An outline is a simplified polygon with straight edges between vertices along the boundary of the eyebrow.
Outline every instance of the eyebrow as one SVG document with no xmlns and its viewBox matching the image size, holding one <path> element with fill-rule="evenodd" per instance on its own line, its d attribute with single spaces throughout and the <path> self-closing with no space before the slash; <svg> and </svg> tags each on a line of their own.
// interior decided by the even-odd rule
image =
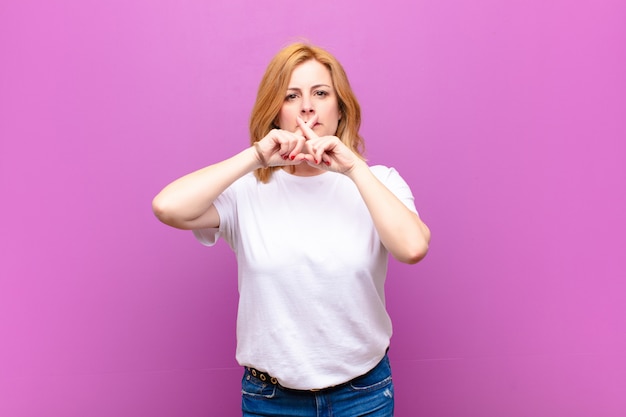
<svg viewBox="0 0 626 417">
<path fill-rule="evenodd" d="M 312 90 L 317 88 L 322 87 L 331 88 L 331 86 L 324 84 L 318 84 L 311 87 Z M 290 87 L 286 90 L 291 91 L 301 91 L 301 89 L 296 87 Z"/>
</svg>

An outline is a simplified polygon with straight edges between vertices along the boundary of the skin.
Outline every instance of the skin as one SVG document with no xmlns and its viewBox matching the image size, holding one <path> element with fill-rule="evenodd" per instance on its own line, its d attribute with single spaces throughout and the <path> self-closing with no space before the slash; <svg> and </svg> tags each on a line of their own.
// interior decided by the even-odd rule
<svg viewBox="0 0 626 417">
<path fill-rule="evenodd" d="M 297 146 L 287 156 L 294 160 L 300 151 L 304 153 L 304 161 L 310 161 L 316 165 L 323 160 L 319 152 L 311 158 L 306 156 L 314 154 L 313 149 L 321 137 L 330 137 L 336 133 L 341 114 L 331 75 L 326 67 L 317 61 L 311 60 L 296 67 L 291 76 L 285 100 L 278 117 L 278 125 L 284 130 L 293 131 L 297 135 L 302 135 L 305 140 L 301 149 Z M 308 164 L 300 164 L 295 167 L 294 175 L 315 175 L 324 172 Z M 325 157 L 324 162 L 328 163 L 329 159 Z M 303 128 L 308 130 L 305 136 Z M 302 122 L 308 123 L 305 127 Z"/>
<path fill-rule="evenodd" d="M 269 166 L 294 166 L 294 175 L 305 176 L 320 175 L 329 170 L 345 175 L 354 182 L 370 213 L 382 243 L 392 255 L 401 262 L 412 264 L 422 259 L 427 253 L 430 239 L 430 231 L 417 215 L 411 211 L 373 175 L 365 162 L 356 155 L 335 135 L 341 114 L 330 74 L 326 67 L 313 59 L 299 65 L 293 71 L 283 105 L 277 118 L 278 129 L 271 130 L 255 147 L 248 148 L 230 158 L 187 175 L 166 186 L 153 200 L 153 212 L 163 223 L 182 229 L 216 228 L 220 223 L 219 214 L 212 203 L 225 189 L 242 176 L 263 166 L 262 160 Z"/>
</svg>

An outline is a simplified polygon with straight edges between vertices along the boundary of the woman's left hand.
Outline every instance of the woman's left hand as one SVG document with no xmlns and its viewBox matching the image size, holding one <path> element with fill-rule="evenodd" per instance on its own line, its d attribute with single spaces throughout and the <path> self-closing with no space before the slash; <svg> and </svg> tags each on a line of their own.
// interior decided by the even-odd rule
<svg viewBox="0 0 626 417">
<path fill-rule="evenodd" d="M 355 183 L 369 211 L 382 243 L 396 259 L 402 262 L 412 264 L 422 259 L 427 254 L 430 237 L 430 231 L 417 214 L 411 211 L 374 175 L 365 162 L 352 151 L 336 136 L 319 136 L 298 116 L 297 121 L 298 126 L 306 140 L 303 147 L 303 161 L 314 167 L 345 174 Z"/>
<path fill-rule="evenodd" d="M 304 147 L 309 152 L 304 154 L 304 161 L 310 165 L 318 168 L 345 174 L 352 170 L 362 160 L 351 150 L 336 136 L 319 136 L 306 124 L 302 118 L 297 117 L 297 124 L 306 140 Z"/>
</svg>

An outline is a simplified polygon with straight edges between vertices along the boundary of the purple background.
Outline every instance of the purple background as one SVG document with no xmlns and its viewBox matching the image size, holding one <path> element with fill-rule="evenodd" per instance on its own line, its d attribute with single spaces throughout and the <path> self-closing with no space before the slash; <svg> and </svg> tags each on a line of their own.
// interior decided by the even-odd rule
<svg viewBox="0 0 626 417">
<path fill-rule="evenodd" d="M 248 144 L 247 122 L 261 74 L 274 52 L 299 36 L 333 51 L 344 64 L 363 107 L 363 126 L 370 162 L 395 166 L 412 186 L 419 210 L 433 233 L 430 255 L 415 267 L 392 262 L 387 288 L 389 308 L 396 326 L 391 351 L 397 391 L 397 416 L 464 417 L 609 417 L 626 415 L 626 215 L 626 5 L 623 1 L 515 0 L 456 0 L 375 2 L 322 0 L 314 3 L 236 1 L 163 0 L 55 1 L 19 0 L 0 4 L 0 417 L 239 416 L 239 366 L 234 362 L 236 295 L 235 259 L 225 243 L 205 249 L 188 233 L 161 226 L 151 213 L 150 200 L 166 183 L 183 174 L 232 155 Z"/>
</svg>

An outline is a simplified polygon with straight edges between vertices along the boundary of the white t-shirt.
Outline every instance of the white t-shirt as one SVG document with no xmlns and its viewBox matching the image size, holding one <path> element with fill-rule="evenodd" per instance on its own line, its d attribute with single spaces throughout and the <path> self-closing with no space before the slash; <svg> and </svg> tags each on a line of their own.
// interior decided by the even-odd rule
<svg viewBox="0 0 626 417">
<path fill-rule="evenodd" d="M 237 360 L 241 365 L 253 367 L 276 377 L 283 386 L 296 389 L 314 389 L 337 385 L 369 371 L 383 358 L 392 333 L 392 325 L 385 308 L 384 285 L 389 254 L 381 243 L 368 210 L 354 183 L 345 175 L 329 172 L 310 177 L 296 176 L 277 169 L 268 184 L 261 183 L 251 174 L 245 175 L 222 193 L 214 203 L 220 217 L 219 229 L 194 230 L 195 237 L 205 245 L 213 245 L 219 236 L 227 241 L 236 254 L 238 266 L 238 285 L 240 297 L 237 321 Z M 393 168 L 374 166 L 370 170 L 411 210 L 416 212 L 411 191 L 406 183 Z"/>
</svg>

